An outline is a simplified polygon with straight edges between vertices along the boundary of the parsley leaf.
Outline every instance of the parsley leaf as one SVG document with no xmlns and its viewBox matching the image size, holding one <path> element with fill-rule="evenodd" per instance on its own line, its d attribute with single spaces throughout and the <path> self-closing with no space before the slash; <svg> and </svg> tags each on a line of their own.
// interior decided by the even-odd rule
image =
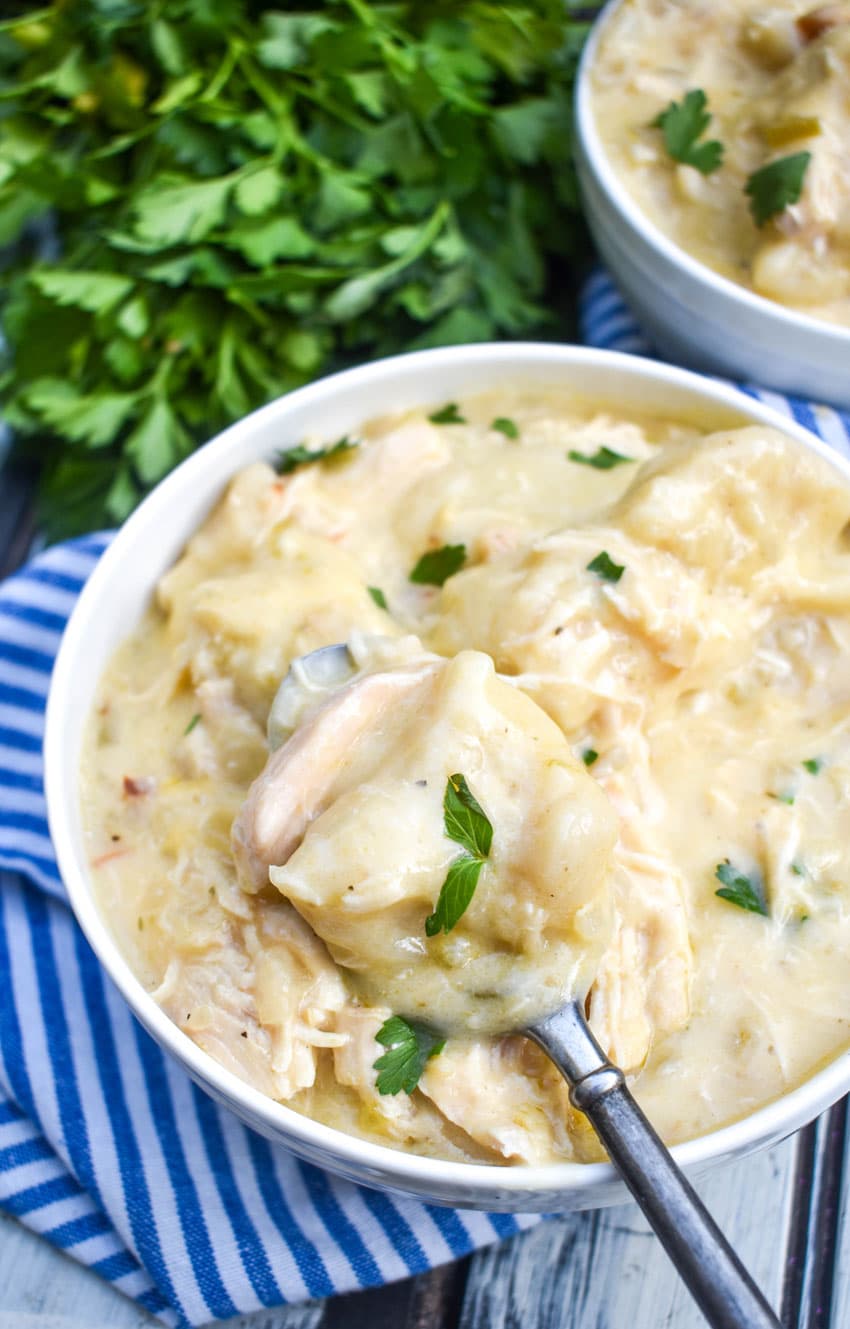
<svg viewBox="0 0 850 1329">
<path fill-rule="evenodd" d="M 483 859 L 488 857 L 492 842 L 492 825 L 481 807 L 470 790 L 465 777 L 461 774 L 454 774 L 448 778 L 444 798 L 444 822 L 445 834 L 474 856 Z"/>
<path fill-rule="evenodd" d="M 805 176 L 812 154 L 806 150 L 774 161 L 750 175 L 744 190 L 750 199 L 750 210 L 756 225 L 760 228 L 773 216 L 784 211 L 786 207 L 797 202 L 801 195 Z"/>
<path fill-rule="evenodd" d="M 560 0 L 393 2 L 247 9 L 231 0 L 171 0 L 150 8 L 131 0 L 93 0 L 42 7 L 36 24 L 12 21 L 0 35 L 0 221 L 3 408 L 20 450 L 42 466 L 42 494 L 51 538 L 119 521 L 163 474 L 231 421 L 332 369 L 418 347 L 534 337 L 572 318 L 570 294 L 558 278 L 580 255 L 579 206 L 571 158 L 573 73 L 588 23 Z M 49 258 L 37 251 L 42 217 L 56 222 Z"/>
<path fill-rule="evenodd" d="M 440 892 L 434 912 L 427 917 L 425 924 L 426 935 L 431 938 L 441 932 L 448 933 L 453 929 L 468 907 L 474 895 L 483 865 L 483 860 L 462 853 L 450 866 Z"/>
<path fill-rule="evenodd" d="M 722 883 L 722 887 L 714 892 L 717 896 L 730 902 L 745 910 L 767 917 L 768 912 L 763 885 L 757 876 L 749 877 L 735 869 L 727 858 L 715 869 L 715 877 Z"/>
<path fill-rule="evenodd" d="M 625 565 L 618 565 L 612 560 L 606 551 L 602 551 L 586 565 L 586 569 L 596 574 L 603 580 L 615 584 L 619 581 L 625 570 Z"/>
<path fill-rule="evenodd" d="M 600 470 L 609 470 L 623 464 L 632 463 L 635 459 L 616 452 L 606 446 L 600 446 L 594 454 L 587 454 L 574 450 L 570 450 L 567 455 L 569 460 Z"/>
<path fill-rule="evenodd" d="M 803 761 L 802 764 L 807 771 L 813 775 L 817 775 L 823 767 L 823 761 L 819 758 L 811 758 Z"/>
<path fill-rule="evenodd" d="M 297 445 L 278 454 L 275 468 L 280 475 L 288 475 L 303 465 L 335 459 L 356 449 L 360 444 L 356 441 L 352 441 L 347 437 L 343 437 L 334 444 L 328 447 L 316 449 L 309 449 L 302 445 Z"/>
<path fill-rule="evenodd" d="M 490 423 L 490 429 L 501 433 L 510 440 L 517 440 L 520 435 L 519 428 L 513 420 L 507 417 L 497 417 Z"/>
<path fill-rule="evenodd" d="M 698 89 L 687 92 L 681 103 L 673 101 L 653 120 L 653 126 L 662 130 L 667 151 L 673 160 L 694 167 L 703 174 L 710 174 L 721 165 L 724 153 L 724 146 L 718 139 L 697 143 L 711 121 L 711 114 L 706 110 L 707 100 L 704 91 Z"/>
<path fill-rule="evenodd" d="M 435 911 L 426 919 L 425 930 L 428 937 L 452 930 L 468 907 L 473 897 L 484 862 L 488 858 L 492 842 L 492 825 L 472 793 L 464 776 L 458 773 L 448 777 L 443 803 L 445 834 L 465 850 L 451 865 L 440 892 Z"/>
<path fill-rule="evenodd" d="M 373 1068 L 377 1071 L 376 1088 L 381 1095 L 393 1095 L 403 1090 L 409 1095 L 415 1090 L 428 1060 L 442 1052 L 446 1040 L 425 1025 L 406 1020 L 399 1016 L 392 1016 L 386 1020 L 376 1035 L 377 1042 L 389 1049 L 373 1063 Z"/>
<path fill-rule="evenodd" d="M 594 764 L 598 759 L 599 753 L 591 747 L 589 747 L 582 752 L 582 761 L 588 768 Z"/>
<path fill-rule="evenodd" d="M 195 713 L 191 718 L 184 731 L 184 736 L 189 736 L 201 720 L 201 713 Z"/>
<path fill-rule="evenodd" d="M 462 544 L 444 546 L 439 549 L 427 552 L 419 559 L 409 575 L 409 580 L 415 584 L 443 586 L 446 580 L 462 568 L 466 560 L 466 546 Z"/>
<path fill-rule="evenodd" d="M 428 417 L 431 422 L 438 425 L 463 424 L 468 423 L 460 413 L 456 403 L 452 402 L 432 414 Z"/>
<path fill-rule="evenodd" d="M 370 596 L 376 605 L 383 610 L 388 610 L 388 606 L 386 598 L 381 588 L 369 586 L 367 589 Z"/>
</svg>

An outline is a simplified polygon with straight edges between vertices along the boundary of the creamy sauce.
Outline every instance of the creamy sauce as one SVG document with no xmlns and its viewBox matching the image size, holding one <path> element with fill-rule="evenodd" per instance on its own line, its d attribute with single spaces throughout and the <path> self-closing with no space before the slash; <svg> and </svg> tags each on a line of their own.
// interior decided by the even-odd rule
<svg viewBox="0 0 850 1329">
<path fill-rule="evenodd" d="M 611 416 L 550 394 L 499 394 L 460 403 L 464 424 L 435 425 L 419 412 L 367 424 L 355 451 L 282 477 L 262 463 L 245 469 L 160 585 L 155 606 L 109 667 L 90 722 L 81 783 L 88 846 L 102 906 L 129 961 L 170 1017 L 204 1049 L 264 1093 L 342 1129 L 414 1152 L 498 1163 L 598 1157 L 598 1148 L 556 1071 L 527 1040 L 486 1033 L 591 980 L 590 1022 L 668 1141 L 691 1138 L 776 1097 L 848 1042 L 850 968 L 850 488 L 828 464 L 764 426 L 705 435 L 688 423 Z M 442 799 L 448 774 L 462 771 L 493 825 L 493 846 L 468 909 L 451 933 L 428 938 L 423 927 L 458 847 L 444 832 Z M 349 642 L 357 677 L 304 715 L 293 737 L 270 756 L 265 731 L 273 698 L 292 658 L 333 642 Z M 430 1060 L 413 1095 L 377 1093 L 375 1033 L 393 1012 L 455 1025 L 467 1010 L 469 1031 Z M 461 542 L 467 561 L 441 588 L 412 584 L 408 574 L 425 551 Z M 718 897 L 718 866 L 764 898 L 767 917 Z M 568 459 L 604 448 L 629 459 L 605 471 Z M 624 572 L 612 581 L 587 568 L 603 552 Z M 499 416 L 516 422 L 516 440 L 489 426 Z"/>
<path fill-rule="evenodd" d="M 846 150 L 850 128 L 850 4 L 841 1 L 815 7 L 803 0 L 636 0 L 623 0 L 607 21 L 592 70 L 594 118 L 612 166 L 640 208 L 661 231 L 692 256 L 724 276 L 768 298 L 819 319 L 850 326 L 850 159 Z M 719 140 L 726 150 L 721 167 L 707 174 L 672 159 L 653 120 L 671 103 L 698 89 L 705 92 L 712 121 L 699 141 Z M 759 228 L 754 223 L 745 189 L 749 176 L 772 162 L 800 152 L 811 153 L 800 198 Z"/>
</svg>

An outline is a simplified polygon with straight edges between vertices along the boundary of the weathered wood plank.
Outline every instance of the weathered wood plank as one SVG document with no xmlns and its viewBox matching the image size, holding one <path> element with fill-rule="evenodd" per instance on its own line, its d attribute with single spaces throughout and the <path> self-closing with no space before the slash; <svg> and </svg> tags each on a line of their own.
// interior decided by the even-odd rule
<svg viewBox="0 0 850 1329">
<path fill-rule="evenodd" d="M 106 1324 L 112 1329 L 149 1329 L 156 1321 L 94 1273 L 85 1268 L 25 1228 L 14 1219 L 0 1212 L 0 1329 L 88 1329 Z"/>
<path fill-rule="evenodd" d="M 588 1214 L 572 1215 L 548 1222 L 499 1249 L 480 1252 L 472 1258 L 459 1329 L 614 1329 L 706 1329 L 703 1320 L 636 1206 L 631 1204 Z M 778 1307 L 782 1287 L 784 1238 L 788 1228 L 796 1150 L 794 1141 L 787 1141 L 773 1149 L 720 1169 L 696 1183 L 698 1190 L 772 1303 Z"/>
<path fill-rule="evenodd" d="M 7 1215 L 0 1212 L 0 1329 L 97 1329 L 108 1325 L 110 1329 L 162 1329 L 161 1322 L 138 1306 L 97 1275 L 72 1259 Z M 318 1329 L 326 1303 L 313 1302 L 290 1307 L 275 1308 L 216 1322 L 217 1329 Z M 403 1329 L 397 1322 L 393 1329 Z M 352 1327 L 359 1322 L 350 1319 Z"/>
<path fill-rule="evenodd" d="M 469 1258 L 461 1261 L 442 1266 L 411 1279 L 376 1290 L 351 1294 L 328 1301 L 320 1329 L 359 1329 L 362 1325 L 374 1329 L 454 1329 L 458 1321 L 469 1264 Z"/>
<path fill-rule="evenodd" d="M 790 1198 L 789 1225 L 784 1253 L 784 1277 L 781 1301 L 781 1318 L 784 1329 L 798 1329 L 804 1305 L 804 1285 L 809 1239 L 809 1227 L 815 1171 L 817 1125 L 813 1122 L 799 1132 L 796 1144 L 796 1162 Z"/>
<path fill-rule="evenodd" d="M 820 1119 L 817 1128 L 814 1184 L 810 1220 L 810 1239 L 808 1244 L 804 1283 L 804 1312 L 799 1329 L 844 1329 L 850 1322 L 850 1189 L 850 1149 L 848 1145 L 848 1100 L 844 1099 Z"/>
</svg>

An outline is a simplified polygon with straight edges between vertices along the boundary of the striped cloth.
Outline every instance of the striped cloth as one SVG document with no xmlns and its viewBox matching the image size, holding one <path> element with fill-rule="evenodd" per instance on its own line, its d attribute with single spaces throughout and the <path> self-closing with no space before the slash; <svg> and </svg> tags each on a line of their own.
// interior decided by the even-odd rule
<svg viewBox="0 0 850 1329">
<path fill-rule="evenodd" d="M 382 1283 L 416 1273 L 532 1225 L 536 1216 L 487 1215 L 403 1201 L 335 1179 L 255 1135 L 200 1091 L 145 1033 L 107 982 L 67 907 L 47 831 L 42 785 L 41 747 L 44 704 L 53 660 L 67 615 L 110 536 L 97 534 L 50 549 L 0 587 L 0 1206 L 108 1279 L 169 1325 L 198 1324 L 266 1307 Z M 589 280 L 583 312 L 586 341 L 634 352 L 647 349 L 609 280 L 599 273 Z M 828 409 L 758 393 L 850 455 L 850 419 Z"/>
</svg>

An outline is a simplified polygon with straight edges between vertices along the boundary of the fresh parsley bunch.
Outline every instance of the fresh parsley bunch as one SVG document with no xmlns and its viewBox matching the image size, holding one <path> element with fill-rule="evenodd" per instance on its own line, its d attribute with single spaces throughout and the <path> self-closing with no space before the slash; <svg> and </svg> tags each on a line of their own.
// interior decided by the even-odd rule
<svg viewBox="0 0 850 1329">
<path fill-rule="evenodd" d="M 275 10 L 249 0 L 59 0 L 0 25 L 0 250 L 8 257 L 0 285 L 0 321 L 6 341 L 2 383 L 4 410 L 23 447 L 44 462 L 45 517 L 56 535 L 123 519 L 145 491 L 211 433 L 265 401 L 347 360 L 418 347 L 558 330 L 551 299 L 577 246 L 575 183 L 570 161 L 572 72 L 584 30 L 561 0 L 493 4 L 474 0 L 402 0 L 388 5 L 346 0 Z"/>
</svg>

